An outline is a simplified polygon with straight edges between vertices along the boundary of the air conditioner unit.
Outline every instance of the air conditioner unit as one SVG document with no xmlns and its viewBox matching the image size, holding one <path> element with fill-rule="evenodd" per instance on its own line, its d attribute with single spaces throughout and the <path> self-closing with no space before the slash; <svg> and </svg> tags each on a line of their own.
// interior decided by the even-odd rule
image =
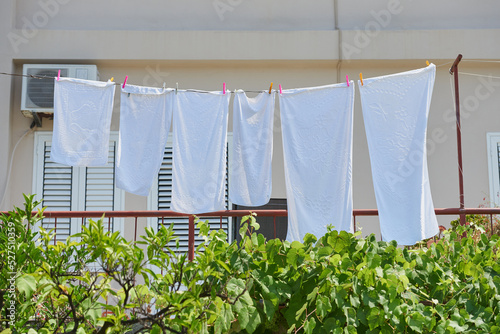
<svg viewBox="0 0 500 334">
<path fill-rule="evenodd" d="M 98 80 L 99 76 L 96 65 L 70 65 L 48 64 L 25 64 L 23 67 L 23 75 L 30 75 L 44 77 L 48 77 L 42 79 L 23 76 L 22 85 L 22 93 L 21 110 L 26 117 L 33 117 L 33 113 L 53 113 L 54 83 L 54 77 L 57 77 L 58 71 L 61 70 L 61 77 L 67 77 L 92 80 Z"/>
</svg>

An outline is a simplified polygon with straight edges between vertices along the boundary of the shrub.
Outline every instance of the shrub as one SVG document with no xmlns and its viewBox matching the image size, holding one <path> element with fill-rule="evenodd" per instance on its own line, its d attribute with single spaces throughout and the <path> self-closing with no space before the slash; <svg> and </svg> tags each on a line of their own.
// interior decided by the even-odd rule
<svg viewBox="0 0 500 334">
<path fill-rule="evenodd" d="M 123 333 L 132 330 L 143 333 L 459 333 L 500 333 L 500 286 L 499 237 L 477 232 L 472 226 L 456 228 L 445 232 L 443 238 L 426 248 L 412 249 L 398 247 L 396 243 L 377 241 L 374 235 L 366 237 L 330 229 L 320 239 L 308 234 L 302 243 L 267 239 L 254 232 L 260 228 L 253 215 L 242 218 L 241 241 L 229 243 L 223 230 L 211 231 L 207 222 L 197 221 L 204 242 L 197 247 L 195 260 L 190 263 L 178 247 L 166 246 L 175 238 L 172 227 L 154 231 L 148 228 L 142 241 L 135 243 L 124 239 L 117 233 L 104 232 L 103 219 L 93 221 L 74 239 L 53 245 L 53 234 L 42 229 L 36 244 L 32 233 L 23 226 L 23 221 L 31 218 L 31 225 L 41 218 L 42 210 L 37 217 L 26 218 L 33 207 L 28 196 L 25 211 L 18 208 L 3 218 L 1 237 L 5 238 L 5 225 L 12 221 L 19 229 L 18 247 L 28 253 L 17 274 L 17 306 L 21 313 L 17 320 L 17 332 L 22 333 Z M 7 311 L 4 303 L 2 310 L 4 320 Z M 7 290 L 3 280 L 0 289 Z"/>
</svg>

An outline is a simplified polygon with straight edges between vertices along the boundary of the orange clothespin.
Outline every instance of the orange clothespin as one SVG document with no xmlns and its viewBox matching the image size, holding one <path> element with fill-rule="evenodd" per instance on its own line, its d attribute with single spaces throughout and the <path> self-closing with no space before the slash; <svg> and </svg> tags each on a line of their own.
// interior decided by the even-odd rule
<svg viewBox="0 0 500 334">
<path fill-rule="evenodd" d="M 363 86 L 364 86 L 362 74 L 361 72 L 359 75 L 362 87 Z"/>
<path fill-rule="evenodd" d="M 430 62 L 426 60 L 426 65 L 429 66 L 430 64 L 428 63 Z"/>
<path fill-rule="evenodd" d="M 271 82 L 269 90 L 269 94 L 271 94 L 273 85 L 273 82 Z"/>
</svg>

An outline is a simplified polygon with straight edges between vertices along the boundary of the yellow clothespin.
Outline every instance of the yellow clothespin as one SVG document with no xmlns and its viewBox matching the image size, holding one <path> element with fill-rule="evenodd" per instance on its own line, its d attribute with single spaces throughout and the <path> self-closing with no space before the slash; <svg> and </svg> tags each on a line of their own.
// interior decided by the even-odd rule
<svg viewBox="0 0 500 334">
<path fill-rule="evenodd" d="M 269 90 L 269 94 L 271 94 L 273 85 L 273 82 L 271 82 Z"/>
<path fill-rule="evenodd" d="M 363 86 L 364 86 L 362 74 L 361 72 L 359 75 L 362 87 Z"/>
<path fill-rule="evenodd" d="M 110 81 L 113 82 L 114 81 L 114 77 L 111 77 Z"/>
<path fill-rule="evenodd" d="M 430 64 L 428 63 L 430 62 L 426 60 L 426 65 L 429 66 Z"/>
</svg>

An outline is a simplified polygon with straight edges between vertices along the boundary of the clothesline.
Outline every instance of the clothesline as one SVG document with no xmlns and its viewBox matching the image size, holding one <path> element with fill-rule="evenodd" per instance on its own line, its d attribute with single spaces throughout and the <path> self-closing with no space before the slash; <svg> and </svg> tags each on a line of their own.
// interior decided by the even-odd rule
<svg viewBox="0 0 500 334">
<path fill-rule="evenodd" d="M 55 79 L 56 77 L 40 75 L 30 75 L 11 73 L 4 72 L 0 72 L 0 75 L 5 75 L 21 77 L 26 77 L 36 79 Z M 178 89 L 176 84 L 176 91 L 186 92 L 205 93 L 212 93 L 209 91 L 193 89 Z M 276 90 L 267 89 L 265 90 L 243 90 L 244 92 L 253 93 L 276 92 Z M 480 76 L 486 77 L 490 77 L 496 79 L 500 79 L 500 77 L 485 75 L 469 73 L 460 72 L 460 74 Z M 496 63 L 500 63 L 500 61 L 492 61 L 470 60 L 465 61 L 473 62 Z M 447 62 L 435 66 L 437 68 L 451 64 L 452 62 Z M 233 94 L 241 90 L 236 90 L 232 91 L 227 89 L 227 93 Z M 122 86 L 124 84 L 117 82 L 113 82 L 114 85 L 118 85 Z"/>
<path fill-rule="evenodd" d="M 467 75 L 471 76 L 484 77 L 496 79 L 500 79 L 500 77 L 496 76 L 488 75 L 479 74 L 463 72 L 458 72 L 459 75 Z"/>
</svg>

